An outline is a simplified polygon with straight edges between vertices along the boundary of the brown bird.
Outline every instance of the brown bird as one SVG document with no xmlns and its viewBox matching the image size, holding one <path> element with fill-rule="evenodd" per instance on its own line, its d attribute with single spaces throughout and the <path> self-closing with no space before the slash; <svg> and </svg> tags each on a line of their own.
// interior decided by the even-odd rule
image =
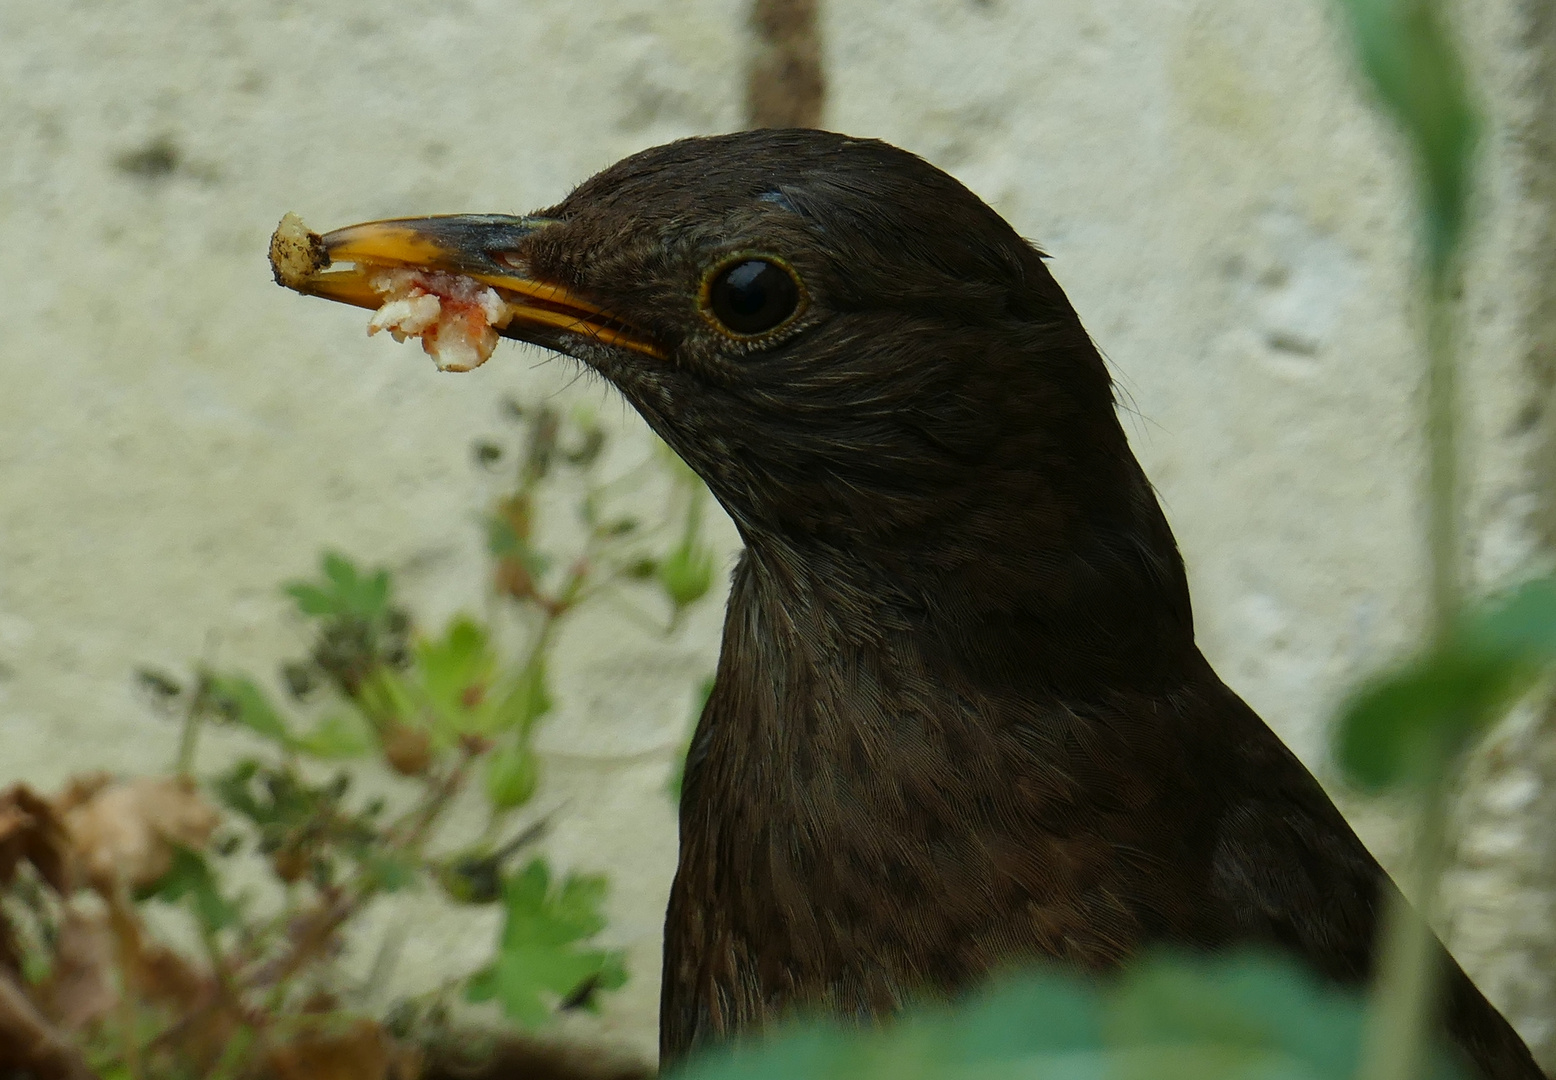
<svg viewBox="0 0 1556 1080">
<path fill-rule="evenodd" d="M 953 177 L 883 142 L 787 129 L 685 140 L 636 154 L 587 181 L 557 206 L 530 217 L 464 216 L 357 225 L 322 238 L 290 285 L 372 308 L 384 300 L 369 271 L 386 265 L 472 276 L 506 303 L 503 333 L 575 357 L 610 381 L 705 481 L 739 528 L 746 548 L 734 573 L 716 684 L 691 745 L 681 808 L 681 855 L 666 922 L 661 1025 L 663 1063 L 802 1009 L 873 1018 L 925 994 L 953 994 L 1014 961 L 1045 959 L 1104 973 L 1153 944 L 1209 950 L 1244 943 L 1286 950 L 1338 984 L 1368 979 L 1383 906 L 1395 888 L 1303 765 L 1213 671 L 1196 647 L 1184 568 L 1169 527 L 1116 417 L 1109 372 L 1039 252 Z M 1519 1037 L 1445 952 L 1447 1032 L 1484 1078 L 1541 1077 Z"/>
</svg>

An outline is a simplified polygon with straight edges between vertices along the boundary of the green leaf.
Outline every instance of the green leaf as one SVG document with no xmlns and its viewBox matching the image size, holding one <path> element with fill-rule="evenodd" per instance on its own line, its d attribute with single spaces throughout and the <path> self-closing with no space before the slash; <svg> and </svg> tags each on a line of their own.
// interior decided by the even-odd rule
<svg viewBox="0 0 1556 1080">
<path fill-rule="evenodd" d="M 1336 756 L 1349 781 L 1362 789 L 1375 791 L 1422 781 L 1442 753 L 1454 754 L 1494 723 L 1556 658 L 1556 579 L 1535 579 L 1466 613 L 1448 644 L 1368 683 L 1344 706 L 1336 726 Z"/>
<path fill-rule="evenodd" d="M 1502 654 L 1510 658 L 1523 658 L 1536 663 L 1556 662 L 1556 579 L 1540 578 L 1529 582 L 1501 597 L 1488 602 L 1469 615 L 1460 636 L 1469 647 Z"/>
<path fill-rule="evenodd" d="M 388 893 L 396 892 L 413 884 L 418 878 L 418 867 L 414 860 L 370 848 L 360 854 L 359 860 L 366 879 L 364 883 L 368 888 Z"/>
<path fill-rule="evenodd" d="M 136 895 L 138 900 L 154 899 L 169 904 L 176 904 L 187 899 L 195 916 L 206 929 L 213 932 L 236 924 L 240 916 L 239 907 L 221 895 L 217 881 L 205 859 L 198 853 L 182 847 L 175 847 L 172 864 L 168 872 L 152 886 Z"/>
<path fill-rule="evenodd" d="M 377 739 L 373 731 L 359 714 L 351 713 L 335 713 L 325 716 L 314 728 L 295 738 L 295 748 L 301 752 L 326 760 L 342 760 L 358 757 L 377 748 Z"/>
<path fill-rule="evenodd" d="M 1364 790 L 1377 791 L 1431 780 L 1436 764 L 1459 750 L 1494 721 L 1528 685 L 1536 672 L 1526 662 L 1501 652 L 1451 646 L 1368 683 L 1341 711 L 1336 730 L 1336 756 L 1349 781 Z"/>
<path fill-rule="evenodd" d="M 1442 267 L 1460 240 L 1466 215 L 1479 120 L 1468 89 L 1464 65 L 1437 0 L 1339 0 L 1349 20 L 1362 68 L 1385 107 L 1392 113 L 1411 142 L 1422 187 L 1428 241 L 1434 266 Z"/>
<path fill-rule="evenodd" d="M 569 874 L 557 888 L 543 859 L 534 860 L 504 884 L 505 917 L 494 962 L 471 977 L 466 992 L 471 1001 L 495 1000 L 509 1017 L 528 1027 L 541 1026 L 551 1017 L 555 1003 L 590 981 L 599 989 L 614 989 L 624 984 L 626 975 L 620 952 L 586 948 L 582 945 L 606 926 L 600 908 L 607 887 L 603 878 Z"/>
<path fill-rule="evenodd" d="M 491 648 L 485 627 L 462 615 L 452 622 L 443 638 L 421 643 L 417 648 L 419 691 L 430 713 L 433 733 L 444 746 L 464 735 L 493 736 L 516 730 L 522 739 L 553 706 L 543 657 L 505 681 L 501 676 L 498 657 Z"/>
<path fill-rule="evenodd" d="M 539 776 L 539 763 L 537 757 L 523 741 L 517 741 L 500 748 L 488 758 L 485 771 L 485 785 L 487 796 L 497 810 L 511 810 L 528 802 L 537 788 Z"/>
<path fill-rule="evenodd" d="M 293 582 L 283 586 L 283 592 L 292 597 L 303 614 L 318 617 L 352 617 L 375 623 L 388 613 L 392 588 L 391 576 L 387 570 L 381 569 L 364 576 L 350 560 L 336 552 L 326 552 L 321 559 L 323 582 Z"/>
<path fill-rule="evenodd" d="M 662 589 L 676 607 L 684 607 L 698 600 L 708 592 L 713 582 L 715 558 L 711 550 L 699 543 L 689 542 L 679 546 L 660 562 L 657 569 L 657 576 Z"/>
<path fill-rule="evenodd" d="M 256 733 L 284 745 L 292 745 L 292 735 L 282 716 L 273 706 L 264 692 L 256 683 L 244 676 L 216 676 L 211 679 L 210 687 L 212 695 L 222 704 L 224 714 L 231 720 L 249 728 Z"/>
<path fill-rule="evenodd" d="M 356 702 L 375 726 L 389 727 L 396 724 L 417 725 L 421 720 L 415 694 L 406 677 L 390 669 L 380 668 L 370 673 L 359 685 Z"/>
<path fill-rule="evenodd" d="M 222 804 L 259 824 L 265 824 L 266 808 L 255 798 L 252 782 L 262 768 L 256 759 L 246 758 L 238 761 L 228 770 L 217 777 L 212 785 L 212 790 Z"/>
<path fill-rule="evenodd" d="M 461 701 L 472 686 L 485 686 L 490 680 L 496 666 L 496 657 L 489 648 L 487 630 L 468 616 L 460 615 L 451 622 L 442 638 L 423 641 L 417 646 L 417 657 L 425 685 L 434 697 Z"/>
<path fill-rule="evenodd" d="M 553 710 L 554 701 L 549 691 L 546 666 L 543 655 L 522 671 L 505 694 L 494 704 L 489 724 L 489 734 L 516 729 L 522 738 L 532 731 L 537 721 Z"/>
<path fill-rule="evenodd" d="M 958 1006 L 921 1008 L 883 1029 L 851 1027 L 829 1022 L 789 1024 L 787 1031 L 768 1041 L 709 1053 L 674 1075 L 687 1080 L 1181 1080 L 1353 1080 L 1367 1017 L 1361 997 L 1329 988 L 1289 962 L 1243 952 L 1206 957 L 1150 956 L 1108 982 L 1048 969 L 1008 977 Z M 1441 1056 L 1422 1079 L 1443 1080 L 1458 1075 Z"/>
<path fill-rule="evenodd" d="M 358 574 L 354 565 L 345 557 L 336 552 L 326 552 L 322 558 L 322 569 L 327 579 L 334 584 L 341 595 L 349 595 L 357 584 Z"/>
<path fill-rule="evenodd" d="M 283 586 L 283 591 L 294 599 L 303 614 L 313 616 L 324 616 L 337 614 L 336 601 L 332 595 L 312 584 L 297 582 Z"/>
</svg>

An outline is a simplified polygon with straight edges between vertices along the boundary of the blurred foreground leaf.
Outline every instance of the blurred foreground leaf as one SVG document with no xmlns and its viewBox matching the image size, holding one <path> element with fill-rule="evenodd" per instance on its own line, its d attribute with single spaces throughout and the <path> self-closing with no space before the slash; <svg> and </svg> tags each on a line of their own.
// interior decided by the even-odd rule
<svg viewBox="0 0 1556 1080">
<path fill-rule="evenodd" d="M 1381 790 L 1431 779 L 1426 770 L 1446 752 L 1450 758 L 1496 721 L 1556 658 L 1556 582 L 1542 578 L 1472 611 L 1444 645 L 1365 685 L 1338 717 L 1336 756 L 1349 781 L 1365 790 Z"/>
<path fill-rule="evenodd" d="M 1463 63 L 1438 0 L 1338 0 L 1348 17 L 1363 69 L 1385 107 L 1392 113 L 1411 142 L 1422 187 L 1424 219 L 1434 270 L 1445 264 L 1462 236 L 1479 121 L 1468 90 Z"/>
<path fill-rule="evenodd" d="M 486 793 L 493 806 L 502 811 L 511 810 L 528 802 L 537 788 L 539 777 L 539 760 L 529 746 L 524 741 L 513 741 L 493 752 L 487 760 L 485 778 Z"/>
<path fill-rule="evenodd" d="M 209 690 L 220 707 L 224 717 L 284 746 L 291 745 L 292 735 L 285 721 L 263 690 L 251 679 L 241 676 L 212 676 Z"/>
<path fill-rule="evenodd" d="M 378 740 L 364 719 L 358 713 L 334 713 L 324 717 L 311 729 L 295 739 L 296 748 L 303 753 L 326 760 L 343 760 L 360 756 L 377 747 Z"/>
<path fill-rule="evenodd" d="M 284 592 L 293 598 L 302 613 L 311 616 L 350 617 L 372 622 L 383 616 L 388 610 L 391 587 L 389 572 L 383 568 L 365 575 L 347 558 L 335 552 L 327 552 L 321 559 L 322 580 L 314 582 L 293 582 L 284 586 Z"/>
<path fill-rule="evenodd" d="M 137 895 L 137 900 L 154 899 L 170 904 L 177 904 L 186 900 L 198 921 L 207 930 L 213 932 L 236 924 L 241 914 L 237 905 L 222 896 L 215 876 L 203 856 L 187 848 L 177 847 L 174 852 L 172 864 L 167 873 L 151 887 Z"/>
<path fill-rule="evenodd" d="M 883 1029 L 848 1029 L 831 1023 L 797 1025 L 766 1043 L 711 1053 L 672 1075 L 686 1080 L 1038 1080 L 1352 1080 L 1367 1018 L 1362 998 L 1326 987 L 1290 962 L 1249 954 L 1225 954 L 1208 958 L 1159 956 L 1142 960 L 1115 980 L 1100 982 L 1049 971 L 1015 976 L 957 1007 L 924 1009 Z M 1447 1080 L 1460 1075 L 1440 1056 L 1422 1079 Z"/>
</svg>

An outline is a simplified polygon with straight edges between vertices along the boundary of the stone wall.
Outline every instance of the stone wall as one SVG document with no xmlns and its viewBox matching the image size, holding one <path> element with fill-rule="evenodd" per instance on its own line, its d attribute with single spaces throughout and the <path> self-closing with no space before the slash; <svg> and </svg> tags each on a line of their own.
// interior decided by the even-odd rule
<svg viewBox="0 0 1556 1080">
<path fill-rule="evenodd" d="M 0 776 L 52 785 L 81 768 L 163 768 L 175 740 L 132 694 L 132 667 L 206 661 L 267 672 L 298 640 L 276 582 L 307 572 L 325 545 L 392 566 L 429 622 L 480 603 L 480 535 L 471 523 L 493 483 L 470 465 L 469 442 L 496 429 L 503 396 L 550 394 L 594 405 L 620 430 L 616 468 L 648 451 L 642 427 L 598 385 L 517 346 L 470 376 L 439 375 L 416 352 L 362 336 L 362 319 L 275 289 L 264 261 L 266 235 L 286 209 L 322 226 L 390 215 L 536 208 L 628 151 L 681 136 L 742 126 L 756 46 L 743 0 L 442 0 L 204 3 L 187 0 L 59 0 L 0 6 L 0 411 Z M 826 126 L 899 142 L 955 173 L 1040 244 L 1115 371 L 1131 440 L 1160 491 L 1189 563 L 1202 642 L 1220 672 L 1324 776 L 1323 722 L 1348 684 L 1413 641 L 1423 613 L 1417 351 L 1410 273 L 1411 203 L 1396 137 L 1367 106 L 1325 3 L 1257 0 L 831 0 L 816 6 Z M 1465 26 L 1493 117 L 1482 220 L 1464 304 L 1472 349 L 1476 573 L 1489 585 L 1542 566 L 1553 536 L 1546 410 L 1556 329 L 1551 225 L 1551 0 L 1499 0 L 1465 9 Z M 646 1053 L 654 1046 L 658 924 L 675 854 L 674 818 L 661 786 L 684 729 L 691 683 L 712 665 L 719 621 L 712 610 L 670 644 L 602 619 L 568 638 L 540 805 L 561 810 L 548 847 L 560 863 L 613 873 L 612 934 L 631 949 L 633 981 L 592 1024 Z M 1549 818 L 1554 769 L 1541 715 L 1530 714 L 1477 762 L 1449 930 L 1461 957 L 1532 1038 L 1552 1039 Z M 487 947 L 490 919 L 428 921 L 418 901 L 367 928 L 371 934 L 418 920 L 399 970 L 406 985 L 424 985 Z M 1387 859 L 1396 847 L 1387 813 L 1354 804 L 1363 831 Z"/>
</svg>

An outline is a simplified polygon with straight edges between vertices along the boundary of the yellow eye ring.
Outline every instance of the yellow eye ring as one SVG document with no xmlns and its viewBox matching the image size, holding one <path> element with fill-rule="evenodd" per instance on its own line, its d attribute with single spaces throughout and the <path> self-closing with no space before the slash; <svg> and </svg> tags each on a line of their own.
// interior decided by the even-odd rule
<svg viewBox="0 0 1556 1080">
<path fill-rule="evenodd" d="M 785 260 L 766 253 L 738 253 L 720 261 L 704 275 L 699 292 L 699 307 L 705 319 L 724 335 L 743 341 L 757 341 L 770 336 L 788 325 L 804 311 L 808 303 L 808 295 L 799 276 Z"/>
</svg>

